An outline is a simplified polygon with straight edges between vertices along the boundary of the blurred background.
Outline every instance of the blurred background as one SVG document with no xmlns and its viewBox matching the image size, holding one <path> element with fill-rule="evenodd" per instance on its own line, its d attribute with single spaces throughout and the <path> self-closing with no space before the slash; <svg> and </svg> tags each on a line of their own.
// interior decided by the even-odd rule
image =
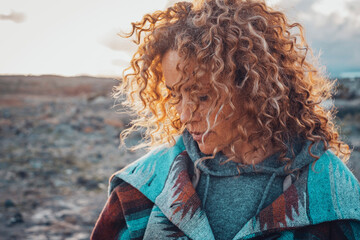
<svg viewBox="0 0 360 240">
<path fill-rule="evenodd" d="M 111 174 L 137 158 L 143 151 L 134 152 L 119 148 L 119 134 L 128 124 L 131 117 L 123 113 L 117 113 L 116 102 L 110 97 L 111 89 L 117 82 L 136 48 L 130 41 L 120 38 L 116 33 L 129 31 L 132 22 L 140 19 L 143 15 L 168 6 L 176 1 L 162 0 L 134 0 L 130 1 L 110 0 L 101 1 L 71 0 L 2 0 L 0 6 L 0 239 L 88 239 L 95 222 L 106 200 L 108 179 Z M 308 41 L 323 68 L 323 72 L 332 79 L 338 79 L 338 90 L 334 97 L 334 103 L 338 110 L 336 122 L 340 128 L 341 138 L 352 147 L 353 153 L 348 165 L 356 176 L 360 176 L 360 2 L 356 0 L 267 0 L 268 4 L 286 12 L 290 20 L 304 25 Z M 128 141 L 129 146 L 141 140 L 141 134 L 134 134 Z"/>
</svg>

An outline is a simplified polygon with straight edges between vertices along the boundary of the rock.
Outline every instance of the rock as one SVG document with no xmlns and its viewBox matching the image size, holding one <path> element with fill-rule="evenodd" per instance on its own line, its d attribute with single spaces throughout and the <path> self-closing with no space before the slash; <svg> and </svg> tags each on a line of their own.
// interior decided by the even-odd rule
<svg viewBox="0 0 360 240">
<path fill-rule="evenodd" d="M 88 99 L 91 103 L 92 104 L 105 104 L 109 102 L 109 99 L 103 96 L 96 96 Z"/>
<path fill-rule="evenodd" d="M 66 186 L 67 185 L 64 181 L 60 179 L 54 178 L 53 180 L 52 178 L 52 183 L 53 183 L 55 187 L 59 188 L 60 187 Z"/>
<path fill-rule="evenodd" d="M 38 234 L 37 236 L 36 234 L 36 239 L 39 240 L 48 240 L 49 238 L 44 234 Z"/>
<path fill-rule="evenodd" d="M 335 106 L 337 109 L 338 113 L 337 114 L 336 113 L 337 117 L 342 118 L 346 116 L 347 115 L 355 115 L 360 113 L 360 97 L 359 99 L 351 100 L 336 99 L 335 102 Z"/>
<path fill-rule="evenodd" d="M 60 120 L 58 118 L 52 117 L 53 118 L 48 118 L 44 119 L 44 122 L 51 125 L 56 125 L 60 124 Z"/>
<path fill-rule="evenodd" d="M 0 111 L 1 116 L 6 119 L 11 119 L 11 113 L 9 109 L 4 109 Z"/>
<path fill-rule="evenodd" d="M 22 179 L 24 179 L 28 177 L 28 173 L 25 171 L 23 170 L 21 170 L 17 172 L 17 175 Z"/>
<path fill-rule="evenodd" d="M 101 153 L 97 153 L 95 154 L 88 157 L 88 158 L 91 163 L 99 163 L 102 159 L 103 161 L 103 155 Z"/>
<path fill-rule="evenodd" d="M 360 98 L 360 80 L 359 78 L 355 79 L 343 78 L 345 79 L 339 79 L 337 83 L 337 91 L 335 95 L 335 98 L 345 99 L 350 100 L 358 98 Z"/>
<path fill-rule="evenodd" d="M 71 147 L 72 145 L 72 144 L 71 140 L 64 137 L 60 138 L 59 138 L 54 141 L 53 140 L 53 144 L 54 144 L 56 148 L 60 148 Z"/>
<path fill-rule="evenodd" d="M 90 133 L 94 132 L 94 128 L 93 128 L 89 126 L 88 126 L 84 128 L 83 131 L 85 133 Z"/>
<path fill-rule="evenodd" d="M 99 188 L 99 182 L 93 179 L 86 179 L 85 177 L 81 176 L 77 178 L 77 184 L 84 186 L 86 189 L 91 190 Z"/>
<path fill-rule="evenodd" d="M 54 213 L 52 209 L 50 209 L 46 208 L 46 209 L 41 208 L 39 209 L 38 209 L 34 212 L 32 217 L 31 219 L 33 223 L 46 226 L 51 225 L 51 223 L 55 221 Z"/>
<path fill-rule="evenodd" d="M 105 124 L 113 126 L 113 127 L 122 129 L 126 126 L 125 125 L 121 119 L 113 118 L 108 118 L 104 120 Z"/>
<path fill-rule="evenodd" d="M 29 161 L 32 168 L 37 169 L 41 169 L 43 166 L 42 159 L 34 158 L 35 159 L 30 159 Z"/>
<path fill-rule="evenodd" d="M 7 224 L 8 226 L 12 226 L 16 224 L 22 223 L 24 222 L 23 219 L 22 214 L 20 212 L 16 212 L 13 216 L 14 217 L 11 217 Z"/>
<path fill-rule="evenodd" d="M 86 240 L 90 238 L 90 234 L 86 233 L 75 233 L 73 236 L 65 238 L 65 240 Z"/>
<path fill-rule="evenodd" d="M 14 202 L 12 200 L 8 199 L 6 199 L 4 203 L 4 207 L 7 208 L 15 207 L 16 206 Z"/>
<path fill-rule="evenodd" d="M 12 123 L 10 119 L 6 119 L 0 118 L 0 126 L 2 127 L 6 126 L 4 125 L 10 126 Z"/>
<path fill-rule="evenodd" d="M 78 217 L 76 215 L 72 214 L 66 214 L 62 216 L 62 219 L 67 222 L 75 225 L 76 224 L 78 223 Z"/>
<path fill-rule="evenodd" d="M 30 227 L 26 229 L 27 234 L 36 234 L 38 237 L 38 235 L 42 236 L 38 233 L 44 232 L 47 232 L 48 234 L 49 230 L 49 226 L 43 226 L 45 225 L 39 226 L 40 225 L 37 225 Z M 29 239 L 38 239 L 36 238 L 30 238 L 32 237 L 28 238 Z M 38 238 L 41 239 L 43 238 Z M 47 239 L 49 238 L 44 238 Z"/>
</svg>

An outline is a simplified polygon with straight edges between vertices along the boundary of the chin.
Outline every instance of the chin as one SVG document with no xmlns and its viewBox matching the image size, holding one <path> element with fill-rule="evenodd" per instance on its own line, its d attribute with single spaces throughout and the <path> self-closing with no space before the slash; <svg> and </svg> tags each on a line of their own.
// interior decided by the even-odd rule
<svg viewBox="0 0 360 240">
<path fill-rule="evenodd" d="M 198 143 L 199 148 L 202 153 L 207 155 L 211 155 L 213 154 L 214 148 L 208 147 L 209 146 L 204 146 L 204 144 L 200 144 Z"/>
</svg>

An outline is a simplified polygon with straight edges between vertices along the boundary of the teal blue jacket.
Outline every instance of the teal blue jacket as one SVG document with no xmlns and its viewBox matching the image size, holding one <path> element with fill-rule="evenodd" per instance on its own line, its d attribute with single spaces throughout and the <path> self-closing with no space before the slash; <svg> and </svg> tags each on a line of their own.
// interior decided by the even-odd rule
<svg viewBox="0 0 360 240">
<path fill-rule="evenodd" d="M 200 201 L 192 184 L 188 169 L 191 162 L 188 157 L 181 136 L 174 147 L 163 146 L 152 151 L 112 176 L 109 189 L 109 199 L 93 231 L 92 239 L 106 239 L 105 235 L 115 239 L 214 239 L 212 231 Z M 298 178 L 271 204 L 254 216 L 239 230 L 234 239 L 360 239 L 360 186 L 358 181 L 338 157 L 328 150 L 314 163 L 302 169 Z"/>
</svg>

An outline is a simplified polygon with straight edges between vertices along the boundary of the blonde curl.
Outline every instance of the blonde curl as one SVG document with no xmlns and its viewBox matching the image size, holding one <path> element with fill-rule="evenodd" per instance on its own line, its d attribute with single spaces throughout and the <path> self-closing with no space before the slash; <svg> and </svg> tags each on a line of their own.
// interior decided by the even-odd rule
<svg viewBox="0 0 360 240">
<path fill-rule="evenodd" d="M 233 157 L 229 159 L 236 161 L 237 154 L 234 145 L 238 141 L 246 141 L 254 144 L 254 149 L 266 149 L 265 143 L 270 143 L 278 148 L 282 160 L 290 162 L 286 155 L 292 149 L 293 139 L 304 139 L 312 142 L 308 150 L 312 156 L 311 149 L 317 142 L 323 142 L 325 150 L 331 148 L 344 162 L 349 158 L 350 152 L 348 145 L 341 141 L 333 120 L 334 112 L 323 107 L 321 103 L 330 98 L 334 83 L 322 75 L 311 61 L 311 51 L 304 37 L 303 27 L 298 23 L 290 23 L 284 14 L 269 7 L 263 1 L 249 0 L 205 0 L 191 2 L 179 2 L 164 10 L 145 15 L 141 21 L 132 24 L 132 31 L 123 37 L 135 37 L 135 41 L 139 46 L 130 63 L 131 65 L 124 73 L 122 82 L 114 88 L 113 97 L 120 98 L 123 94 L 127 95 L 126 105 L 139 117 L 132 122 L 132 127 L 122 133 L 123 138 L 138 128 L 146 128 L 144 143 L 137 147 L 152 146 L 165 143 L 174 144 L 174 136 L 181 134 L 184 128 L 172 103 L 172 97 L 165 85 L 161 65 L 162 56 L 169 50 L 177 50 L 185 67 L 181 70 L 184 77 L 178 88 L 189 78 L 186 66 L 193 65 L 195 74 L 206 71 L 211 73 L 209 81 L 216 95 L 208 114 L 219 109 L 218 102 L 223 92 L 228 96 L 224 104 L 229 104 L 234 111 L 237 105 L 233 100 L 235 95 L 241 96 L 241 110 L 244 116 L 256 126 L 256 131 L 248 132 L 246 126 L 239 124 L 233 126 L 239 134 L 230 147 Z"/>
</svg>

